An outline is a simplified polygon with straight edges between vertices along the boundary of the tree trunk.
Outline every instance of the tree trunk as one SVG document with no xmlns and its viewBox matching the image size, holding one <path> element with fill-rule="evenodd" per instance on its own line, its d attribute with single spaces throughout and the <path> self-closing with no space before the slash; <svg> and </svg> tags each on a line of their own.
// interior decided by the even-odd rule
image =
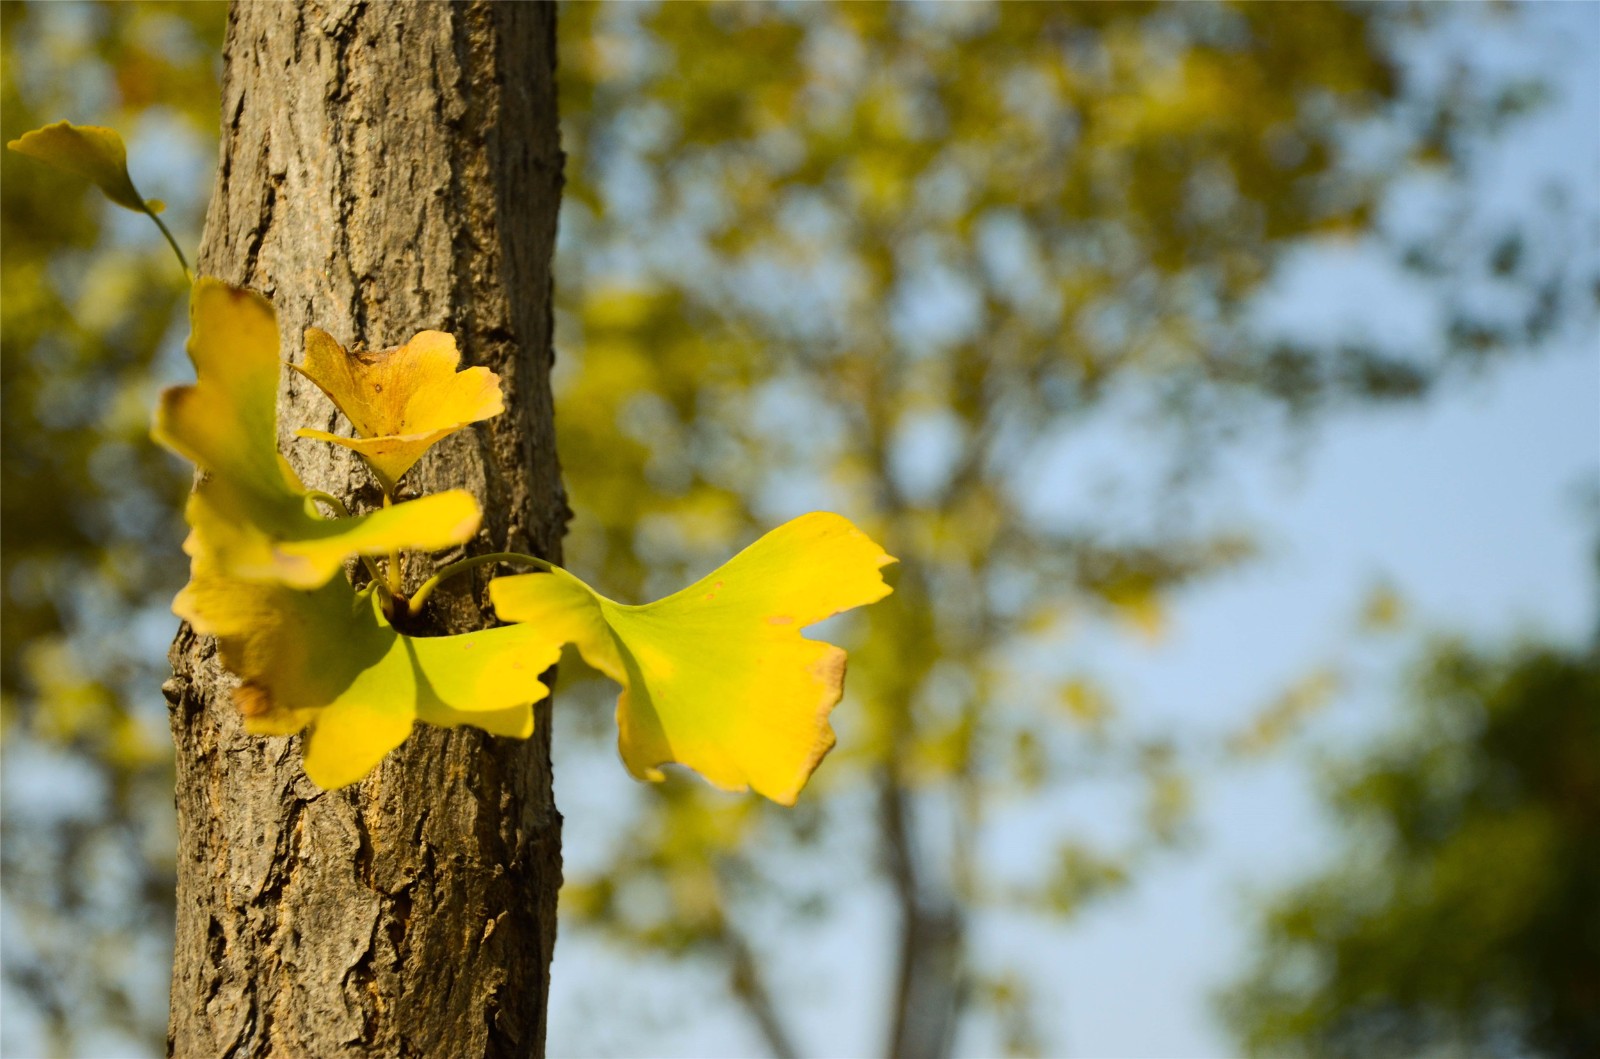
<svg viewBox="0 0 1600 1059">
<path fill-rule="evenodd" d="M 915 799 L 898 767 L 891 765 L 879 776 L 880 814 L 886 867 L 900 910 L 899 945 L 888 1052 L 895 1059 L 948 1059 L 952 1055 L 960 1020 L 967 1001 L 966 918 L 962 906 L 929 877 L 927 854 L 918 852 L 914 824 Z"/>
<path fill-rule="evenodd" d="M 301 358 L 303 329 L 313 324 L 362 349 L 395 346 L 426 327 L 455 333 L 467 363 L 485 365 L 502 375 L 508 412 L 439 444 L 405 480 L 416 494 L 464 486 L 483 502 L 485 524 L 468 552 L 522 549 L 555 558 L 567 513 L 552 440 L 550 271 L 562 170 L 554 86 L 555 8 L 542 4 L 370 4 L 358 2 L 236 4 L 230 11 L 225 59 L 220 166 L 197 271 L 264 292 L 277 306 L 285 360 Z M 303 776 L 297 740 L 244 734 L 211 642 L 183 628 L 170 652 L 175 675 L 166 687 L 177 754 L 178 906 L 168 1051 L 179 1056 L 524 1056 L 542 1053 L 561 855 L 549 760 L 549 702 L 539 704 L 534 737 L 527 742 L 421 727 L 361 785 L 322 793 Z M 280 445 L 307 483 L 368 509 L 379 499 L 364 470 L 346 449 L 292 438 L 297 425 L 347 431 L 328 401 L 306 381 L 286 372 L 279 398 Z M 440 601 L 441 633 L 484 626 L 483 580 L 461 579 Z M 408 570 L 408 588 L 426 574 Z"/>
</svg>

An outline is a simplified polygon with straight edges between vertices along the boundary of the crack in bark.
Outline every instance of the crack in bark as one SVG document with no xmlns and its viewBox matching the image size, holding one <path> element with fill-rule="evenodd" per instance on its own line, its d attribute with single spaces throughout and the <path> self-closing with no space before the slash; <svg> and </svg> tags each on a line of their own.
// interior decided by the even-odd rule
<svg viewBox="0 0 1600 1059">
<path fill-rule="evenodd" d="M 250 231 L 244 253 L 245 264 L 242 269 L 248 280 L 255 281 L 258 275 L 257 267 L 260 251 L 266 235 L 272 224 L 278 189 L 281 185 L 281 180 L 275 179 L 268 183 L 261 209 L 260 221 Z M 260 151 L 263 168 L 270 156 L 270 133 L 263 141 Z"/>
</svg>

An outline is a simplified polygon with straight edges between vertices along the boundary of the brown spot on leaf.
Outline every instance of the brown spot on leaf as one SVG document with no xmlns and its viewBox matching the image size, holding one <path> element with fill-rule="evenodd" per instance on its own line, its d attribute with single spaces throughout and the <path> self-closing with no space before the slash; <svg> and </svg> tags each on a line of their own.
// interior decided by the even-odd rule
<svg viewBox="0 0 1600 1059">
<path fill-rule="evenodd" d="M 841 689 L 844 680 L 847 656 L 843 650 L 834 647 L 810 665 L 809 670 L 821 683 L 832 689 Z"/>
<path fill-rule="evenodd" d="M 791 615 L 772 615 L 765 619 L 767 624 L 775 626 L 793 625 L 795 618 Z"/>
</svg>

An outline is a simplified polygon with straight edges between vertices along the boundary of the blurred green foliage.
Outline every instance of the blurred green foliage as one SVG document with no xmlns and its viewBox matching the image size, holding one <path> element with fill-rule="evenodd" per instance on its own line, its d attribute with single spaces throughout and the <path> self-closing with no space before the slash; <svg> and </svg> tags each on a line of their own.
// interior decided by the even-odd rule
<svg viewBox="0 0 1600 1059">
<path fill-rule="evenodd" d="M 1228 993 L 1223 1007 L 1236 1033 L 1254 1054 L 1376 1057 L 1436 1055 L 1584 1057 L 1600 1051 L 1600 800 L 1600 650 L 1528 645 L 1488 652 L 1450 641 L 1429 652 L 1409 697 L 1403 726 L 1384 743 L 1330 771 L 1327 793 L 1345 837 L 1332 869 L 1272 901 L 1260 922 L 1265 941 L 1254 970 Z"/>
<path fill-rule="evenodd" d="M 813 505 L 846 511 L 901 559 L 896 595 L 846 629 L 853 663 L 836 749 L 793 814 L 727 800 L 687 782 L 640 801 L 611 855 L 569 868 L 563 912 L 637 947 L 718 962 L 775 1054 L 795 1051 L 812 1016 L 766 981 L 804 960 L 762 924 L 837 910 L 842 890 L 882 887 L 900 911 L 882 1041 L 858 1046 L 894 1054 L 947 1054 L 966 1016 L 988 1017 L 998 1046 L 1021 1052 L 1055 1047 L 1034 1030 L 1025 979 L 971 937 L 974 918 L 991 910 L 1062 918 L 1127 885 L 1150 854 L 1186 836 L 1194 761 L 1264 751 L 1338 689 L 1332 674 L 1310 673 L 1225 746 L 1200 746 L 1203 735 L 1145 730 L 1107 692 L 1071 638 L 1099 624 L 1158 641 L 1170 593 L 1246 562 L 1254 545 L 1236 523 L 1200 514 L 1208 466 L 1229 443 L 1345 405 L 1424 397 L 1441 377 L 1532 341 L 1587 303 L 1561 248 L 1537 254 L 1514 224 L 1474 226 L 1467 188 L 1470 152 L 1539 97 L 1536 87 L 1463 74 L 1428 80 L 1406 58 L 1450 13 L 1430 6 L 1191 4 L 566 4 L 560 20 L 563 136 L 570 159 L 558 273 L 558 432 L 576 514 L 567 555 L 626 599 L 646 599 L 773 521 Z M 1268 330 L 1251 309 L 1296 254 L 1354 248 L 1405 278 L 1441 323 L 1424 343 L 1303 333 Z M 1110 775 L 1132 776 L 1122 840 L 1033 816 L 1039 863 L 1020 872 L 987 863 L 982 836 L 1035 800 Z M 1106 444 L 1126 446 L 1121 493 L 1106 498 L 1037 471 L 1064 448 Z M 1445 227 L 1397 224 L 1390 196 L 1419 181 L 1437 191 Z M 862 866 L 852 886 L 794 867 L 817 859 Z M 1468 291 L 1486 275 L 1506 299 L 1492 317 Z"/>
<path fill-rule="evenodd" d="M 3 635 L 0 639 L 6 789 L 1 867 L 5 882 L 4 978 L 9 1039 L 21 1029 L 63 1051 L 91 1040 L 136 1041 L 155 1052 L 164 1036 L 164 952 L 170 951 L 172 885 L 171 754 L 159 684 L 170 594 L 184 574 L 179 509 L 189 476 L 147 442 L 160 359 L 175 352 L 175 315 L 186 294 L 181 274 L 147 220 L 109 208 L 98 190 L 12 152 L 1 152 L 0 386 L 3 390 L 0 573 L 4 591 Z M 0 139 L 63 118 L 93 118 L 131 135 L 136 156 L 164 163 L 141 183 L 171 204 L 170 219 L 192 246 L 198 235 L 215 141 L 223 5 L 174 3 L 26 5 L 0 4 Z"/>
<path fill-rule="evenodd" d="M 1052 1050 L 1035 1025 L 1027 979 L 972 937 L 971 918 L 988 909 L 1059 919 L 1127 886 L 1147 857 L 1189 835 L 1191 739 L 1139 726 L 1071 642 L 1085 628 L 1110 627 L 1158 643 L 1170 593 L 1248 561 L 1254 543 L 1237 524 L 1196 513 L 1208 466 L 1232 439 L 1265 437 L 1340 405 L 1423 397 L 1443 375 L 1527 344 L 1580 310 L 1571 293 L 1594 280 L 1503 216 L 1486 228 L 1465 208 L 1474 152 L 1538 94 L 1488 77 L 1415 77 L 1405 55 L 1452 14 L 1440 6 L 1190 4 L 566 4 L 560 14 L 560 73 L 568 181 L 558 265 L 558 440 L 576 515 L 567 551 L 575 570 L 625 601 L 659 596 L 785 517 L 815 506 L 845 512 L 901 559 L 896 595 L 829 637 L 852 647 L 852 675 L 835 721 L 842 739 L 793 812 L 715 794 L 689 778 L 618 794 L 620 829 L 567 875 L 563 928 L 596 929 L 646 952 L 710 961 L 777 1054 L 796 1052 L 808 1013 L 771 984 L 796 954 L 771 924 L 829 916 L 844 889 L 880 888 L 901 912 L 883 1042 L 862 1050 L 946 1052 L 965 1018 L 986 1013 L 1002 1047 L 1018 1053 Z M 143 440 L 156 377 L 178 373 L 177 287 L 163 246 L 41 167 L 4 157 L 4 651 L 6 763 L 69 761 L 99 797 L 66 822 L 6 803 L 6 906 L 37 928 L 6 932 L 6 971 L 65 1043 L 72 1027 L 125 1024 L 159 1049 L 159 1016 L 127 1001 L 117 965 L 80 961 L 87 939 L 167 938 L 170 898 L 169 776 L 157 683 L 167 595 L 181 582 L 180 473 Z M 215 133 L 220 4 L 4 4 L 4 135 L 63 117 L 117 127 L 127 136 L 141 189 L 167 200 L 178 236 L 194 245 Z M 1440 322 L 1426 342 L 1408 344 L 1266 329 L 1252 308 L 1297 254 L 1356 246 L 1409 280 Z M 1115 842 L 1044 819 L 1033 871 L 994 871 L 978 845 L 991 826 L 1073 782 L 1127 780 L 1128 825 Z M 558 772 L 612 742 L 610 690 L 563 676 Z M 1043 473 L 1056 454 L 1112 438 L 1134 473 L 1109 496 Z M 1331 691 L 1314 673 L 1235 746 L 1259 751 Z M 1394 224 L 1390 195 L 1420 181 L 1438 197 L 1440 225 Z"/>
</svg>

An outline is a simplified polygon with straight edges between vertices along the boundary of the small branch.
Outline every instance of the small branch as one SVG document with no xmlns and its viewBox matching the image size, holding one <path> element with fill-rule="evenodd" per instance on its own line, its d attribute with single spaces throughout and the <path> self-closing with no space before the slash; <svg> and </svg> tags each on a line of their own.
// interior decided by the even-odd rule
<svg viewBox="0 0 1600 1059">
<path fill-rule="evenodd" d="M 781 1020 L 777 1007 L 760 972 L 760 966 L 743 935 L 724 918 L 721 941 L 729 963 L 730 986 L 736 999 L 753 1019 L 776 1059 L 798 1059 L 799 1053 Z"/>
</svg>

